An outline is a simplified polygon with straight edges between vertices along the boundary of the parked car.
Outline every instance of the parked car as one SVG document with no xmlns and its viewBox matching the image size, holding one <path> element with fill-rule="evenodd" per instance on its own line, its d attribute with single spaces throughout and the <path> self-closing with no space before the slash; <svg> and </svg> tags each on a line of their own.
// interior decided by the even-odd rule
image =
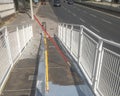
<svg viewBox="0 0 120 96">
<path fill-rule="evenodd" d="M 71 5 L 73 5 L 74 4 L 73 0 L 67 0 L 67 3 Z"/>
<path fill-rule="evenodd" d="M 61 4 L 60 0 L 54 0 L 54 6 L 59 7 L 61 6 Z"/>
</svg>

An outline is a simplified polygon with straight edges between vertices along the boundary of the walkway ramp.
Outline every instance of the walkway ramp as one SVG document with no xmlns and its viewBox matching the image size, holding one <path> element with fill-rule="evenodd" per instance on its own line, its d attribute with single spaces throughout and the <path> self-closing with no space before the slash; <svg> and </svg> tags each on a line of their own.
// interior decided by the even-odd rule
<svg viewBox="0 0 120 96">
<path fill-rule="evenodd" d="M 36 88 L 36 95 L 34 96 L 94 96 L 94 95 L 85 79 L 80 70 L 78 66 L 76 67 L 77 64 L 74 65 L 75 62 L 73 61 L 69 58 L 68 57 L 65 51 L 66 50 L 63 50 L 61 45 L 57 38 L 51 37 L 50 35 L 45 29 L 41 23 L 37 18 L 35 15 L 35 18 L 38 23 L 43 31 L 41 46 L 40 51 L 40 59 L 38 72 L 38 76 Z"/>
</svg>

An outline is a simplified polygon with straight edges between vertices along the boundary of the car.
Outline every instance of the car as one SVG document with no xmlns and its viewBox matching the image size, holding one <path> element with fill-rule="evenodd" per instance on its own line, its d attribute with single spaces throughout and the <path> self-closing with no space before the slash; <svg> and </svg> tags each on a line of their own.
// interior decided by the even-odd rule
<svg viewBox="0 0 120 96">
<path fill-rule="evenodd" d="M 73 0 L 67 0 L 67 3 L 71 5 L 73 5 L 74 4 Z"/>
<path fill-rule="evenodd" d="M 54 6 L 59 7 L 61 6 L 61 4 L 60 0 L 54 0 Z"/>
</svg>

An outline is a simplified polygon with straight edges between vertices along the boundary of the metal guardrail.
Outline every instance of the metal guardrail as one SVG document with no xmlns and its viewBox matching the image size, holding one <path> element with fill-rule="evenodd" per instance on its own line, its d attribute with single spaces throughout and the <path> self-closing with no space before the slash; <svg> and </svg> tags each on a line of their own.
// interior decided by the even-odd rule
<svg viewBox="0 0 120 96">
<path fill-rule="evenodd" d="M 32 25 L 30 24 L 26 24 L 28 25 L 23 25 L 16 27 L 15 25 L 15 29 L 10 31 L 9 29 L 8 31 L 8 27 L 4 27 L 0 28 L 0 94 L 1 92 L 1 91 L 5 83 L 12 68 L 14 64 L 17 60 L 23 50 L 23 49 L 32 37 L 33 36 L 32 29 Z"/>
<path fill-rule="evenodd" d="M 96 95 L 97 96 L 119 96 L 119 92 L 120 76 L 120 44 L 116 43 L 112 41 L 107 40 L 99 36 L 84 26 L 83 25 L 79 25 L 67 24 L 63 23 L 65 24 L 59 24 L 58 27 L 58 36 L 61 41 L 66 48 L 77 62 L 78 62 L 79 66 L 85 75 L 89 83 L 93 89 Z"/>
</svg>

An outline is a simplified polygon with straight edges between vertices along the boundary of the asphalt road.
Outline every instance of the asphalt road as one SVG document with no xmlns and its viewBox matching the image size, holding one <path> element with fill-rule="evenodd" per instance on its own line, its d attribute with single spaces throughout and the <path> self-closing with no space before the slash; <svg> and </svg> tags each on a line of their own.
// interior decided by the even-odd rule
<svg viewBox="0 0 120 96">
<path fill-rule="evenodd" d="M 54 8 L 53 3 L 52 0 L 50 4 L 51 6 L 51 7 L 54 12 L 54 13 L 58 19 L 59 22 L 66 23 L 78 24 L 83 25 L 90 29 L 91 30 L 95 33 L 101 36 L 102 37 L 110 40 L 113 41 L 120 43 L 120 17 L 115 16 L 105 13 L 89 8 L 81 5 L 76 4 L 72 5 L 67 4 L 67 2 L 62 2 L 61 7 L 55 7 Z"/>
</svg>

